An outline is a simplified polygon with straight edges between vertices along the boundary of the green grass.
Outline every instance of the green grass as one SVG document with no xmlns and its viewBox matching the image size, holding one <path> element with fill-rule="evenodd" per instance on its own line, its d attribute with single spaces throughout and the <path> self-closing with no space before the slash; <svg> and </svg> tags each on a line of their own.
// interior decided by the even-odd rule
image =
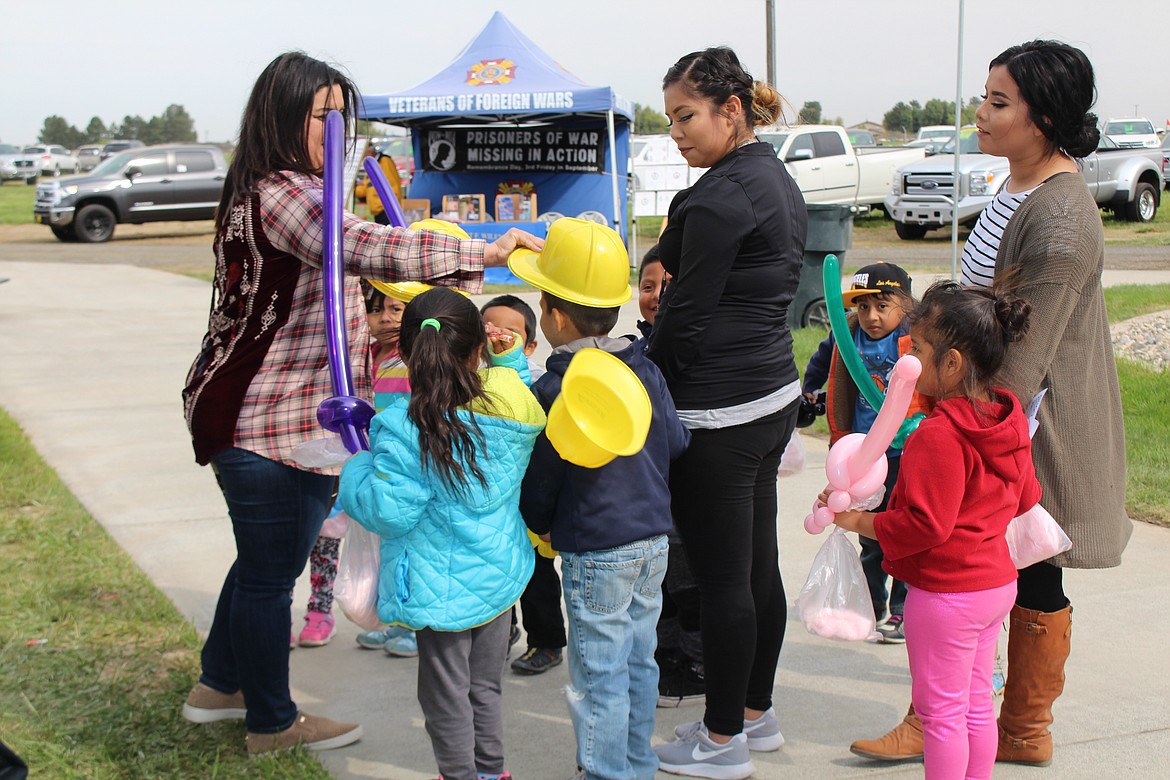
<svg viewBox="0 0 1170 780">
<path fill-rule="evenodd" d="M 1170 284 L 1159 284 L 1155 285 L 1120 285 L 1104 289 L 1104 293 L 1109 321 L 1114 324 L 1139 315 L 1170 309 Z"/>
<path fill-rule="evenodd" d="M 1121 357 L 1117 364 L 1125 420 L 1127 467 L 1127 509 L 1131 517 L 1165 526 L 1170 525 L 1170 490 L 1167 486 L 1166 476 L 1170 473 L 1170 448 L 1165 447 L 1170 434 L 1170 417 L 1165 413 L 1170 398 L 1170 377 L 1165 370 L 1157 371 Z"/>
<path fill-rule="evenodd" d="M 27 185 L 22 181 L 16 182 L 3 182 L 0 186 L 0 224 L 33 224 L 33 205 L 35 198 L 36 186 Z"/>
<path fill-rule="evenodd" d="M 242 722 L 196 726 L 180 719 L 179 709 L 197 676 L 200 642 L 193 628 L 82 507 L 47 466 L 12 419 L 0 411 L 0 569 L 6 572 L 4 622 L 0 629 L 0 735 L 29 765 L 35 778 L 329 778 L 313 756 L 301 750 L 275 759 L 249 760 L 244 749 Z"/>
</svg>

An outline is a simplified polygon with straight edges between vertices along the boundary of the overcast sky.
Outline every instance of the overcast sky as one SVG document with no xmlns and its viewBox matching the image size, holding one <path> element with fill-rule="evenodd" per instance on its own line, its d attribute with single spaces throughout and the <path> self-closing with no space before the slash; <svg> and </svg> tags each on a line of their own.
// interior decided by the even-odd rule
<svg viewBox="0 0 1170 780">
<path fill-rule="evenodd" d="M 282 50 L 301 49 L 342 66 L 366 94 L 408 89 L 445 67 L 498 9 L 572 73 L 593 86 L 611 86 L 624 97 L 661 110 L 660 78 L 682 54 L 711 45 L 731 45 L 757 79 L 766 78 L 765 0 L 589 0 L 571 3 L 560 0 L 437 0 L 360 3 L 230 0 L 178 3 L 6 0 L 0 15 L 0 142 L 34 143 L 46 116 L 57 114 L 83 130 L 93 115 L 108 123 L 132 114 L 150 118 L 177 102 L 194 118 L 200 141 L 234 140 L 247 93 L 261 69 Z M 880 119 L 897 101 L 955 97 L 959 0 L 888 2 L 884 0 L 776 0 L 777 87 L 797 108 L 810 99 L 821 102 L 825 118 L 842 117 L 847 124 Z M 1084 49 L 1096 67 L 1100 117 L 1140 114 L 1162 127 L 1170 117 L 1170 84 L 1165 53 L 1170 44 L 1170 4 L 1164 0 L 966 0 L 962 91 L 965 98 L 981 94 L 989 60 L 1009 45 L 1039 37 L 1060 39 Z"/>
</svg>

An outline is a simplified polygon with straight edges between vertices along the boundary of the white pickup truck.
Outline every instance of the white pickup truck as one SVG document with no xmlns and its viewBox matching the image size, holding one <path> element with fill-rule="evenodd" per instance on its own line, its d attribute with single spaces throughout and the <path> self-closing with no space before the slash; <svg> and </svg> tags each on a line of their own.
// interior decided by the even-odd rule
<svg viewBox="0 0 1170 780">
<path fill-rule="evenodd" d="M 827 125 L 799 125 L 788 127 L 773 127 L 757 130 L 757 137 L 771 143 L 797 183 L 808 204 L 844 204 L 881 206 L 892 185 L 898 169 L 924 158 L 925 150 L 921 148 L 879 147 L 854 149 L 843 127 Z"/>
<path fill-rule="evenodd" d="M 904 240 L 922 239 L 928 231 L 950 225 L 954 212 L 960 225 L 971 226 L 1008 179 L 1009 165 L 1006 158 L 987 155 L 980 152 L 975 128 L 964 128 L 960 134 L 959 176 L 958 199 L 955 204 L 955 162 L 953 142 L 944 147 L 940 153 L 900 170 L 885 201 L 885 212 L 894 220 L 897 235 Z M 1160 149 L 1123 149 L 1103 135 L 1097 149 L 1082 161 L 1082 173 L 1098 204 L 1130 221 L 1151 222 L 1159 208 L 1162 180 Z"/>
</svg>

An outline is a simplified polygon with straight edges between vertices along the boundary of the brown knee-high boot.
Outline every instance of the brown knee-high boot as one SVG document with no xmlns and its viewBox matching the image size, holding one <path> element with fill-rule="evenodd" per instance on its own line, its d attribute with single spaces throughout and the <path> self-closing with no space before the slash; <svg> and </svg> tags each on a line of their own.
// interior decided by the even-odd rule
<svg viewBox="0 0 1170 780">
<path fill-rule="evenodd" d="M 1010 614 L 1008 649 L 1008 673 L 998 723 L 999 735 L 997 761 L 1017 762 L 1045 766 L 1051 763 L 1053 743 L 1048 727 L 1053 721 L 1052 704 L 1063 691 L 1065 677 L 1064 666 L 1069 655 L 1072 622 L 1071 605 L 1057 612 L 1045 613 L 1014 606 Z"/>
</svg>

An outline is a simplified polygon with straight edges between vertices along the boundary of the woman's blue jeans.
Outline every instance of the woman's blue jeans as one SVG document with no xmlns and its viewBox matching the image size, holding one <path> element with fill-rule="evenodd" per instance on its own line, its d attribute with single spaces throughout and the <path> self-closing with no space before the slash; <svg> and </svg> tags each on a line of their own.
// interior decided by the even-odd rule
<svg viewBox="0 0 1170 780">
<path fill-rule="evenodd" d="M 251 733 L 274 733 L 292 726 L 298 712 L 289 690 L 289 637 L 291 622 L 291 590 L 303 570 L 330 505 L 335 478 L 286 466 L 246 450 L 231 448 L 212 456 L 211 463 L 228 506 L 238 554 L 224 582 L 209 635 L 203 648 L 201 683 L 226 694 L 242 690 L 247 708 L 246 727 Z"/>
</svg>

